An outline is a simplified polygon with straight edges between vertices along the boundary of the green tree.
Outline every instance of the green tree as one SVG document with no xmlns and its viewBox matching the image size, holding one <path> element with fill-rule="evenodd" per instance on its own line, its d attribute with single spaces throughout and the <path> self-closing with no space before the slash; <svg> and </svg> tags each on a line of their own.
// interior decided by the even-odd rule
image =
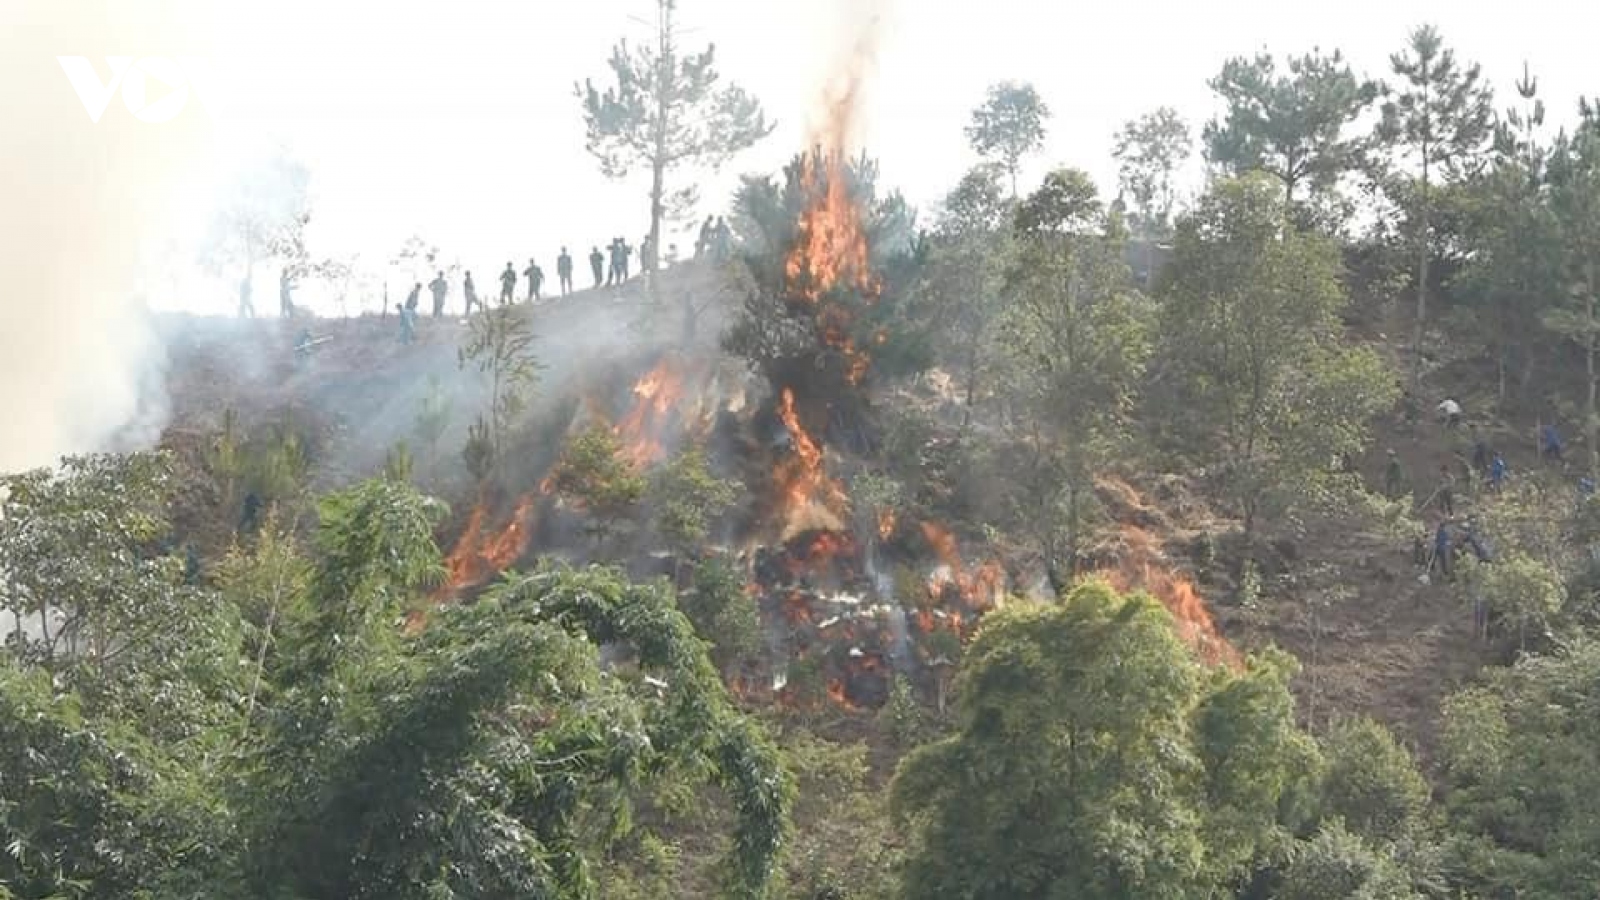
<svg viewBox="0 0 1600 900">
<path fill-rule="evenodd" d="M 1363 449 L 1369 417 L 1392 402 L 1394 386 L 1374 352 L 1341 344 L 1339 314 L 1347 302 L 1341 285 L 1339 251 L 1327 237 L 1289 227 L 1283 196 L 1271 178 L 1255 175 L 1218 184 L 1180 224 L 1162 301 L 1160 339 L 1164 404 L 1150 414 L 1178 426 L 1167 433 L 1183 442 L 1178 451 L 1206 465 L 1239 507 L 1249 536 L 1262 512 L 1286 508 L 1328 486 L 1329 458 Z"/>
<path fill-rule="evenodd" d="M 1581 123 L 1572 137 L 1561 142 L 1553 155 L 1551 177 L 1561 240 L 1564 290 L 1556 290 L 1557 306 L 1546 313 L 1546 327 L 1576 344 L 1583 352 L 1585 363 L 1584 427 L 1589 458 L 1589 477 L 1600 478 L 1600 349 L 1600 225 L 1600 100 L 1593 104 L 1586 101 L 1580 105 Z"/>
<path fill-rule="evenodd" d="M 514 420 L 527 406 L 540 366 L 532 350 L 534 339 L 529 321 L 510 303 L 500 303 L 471 318 L 465 341 L 458 352 L 458 365 L 464 369 L 471 362 L 488 378 L 490 391 L 487 417 L 479 420 L 488 447 L 481 446 L 474 452 L 481 457 L 486 448 L 492 461 L 498 462 L 505 438 Z M 469 456 L 473 452 L 469 438 Z M 486 473 L 492 466 L 483 466 Z"/>
<path fill-rule="evenodd" d="M 451 401 L 444 391 L 442 381 L 435 375 L 429 378 L 428 391 L 420 400 L 413 424 L 413 433 L 427 453 L 427 462 L 430 467 L 436 463 L 439 442 L 448 426 L 451 414 Z"/>
<path fill-rule="evenodd" d="M 739 496 L 736 483 L 718 478 L 711 472 L 703 450 L 690 447 L 679 454 L 656 474 L 651 492 L 651 499 L 655 508 L 657 528 L 670 547 L 681 560 L 693 557 L 707 540 L 712 524 L 732 506 Z"/>
<path fill-rule="evenodd" d="M 1148 596 L 1119 597 L 1102 583 L 1079 586 L 1057 607 L 1011 607 L 993 615 L 973 640 L 958 676 L 956 730 L 952 736 L 914 751 L 901 762 L 892 786 L 892 808 L 916 833 L 905 869 L 904 897 L 969 897 L 1179 898 L 1218 896 L 1247 877 L 1251 860 L 1285 837 L 1277 823 L 1279 800 L 1311 765 L 1312 747 L 1294 728 L 1285 668 L 1273 662 L 1243 672 L 1204 674 L 1177 637 L 1169 612 Z"/>
<path fill-rule="evenodd" d="M 1300 186 L 1313 193 L 1329 191 L 1341 176 L 1361 163 L 1364 141 L 1349 134 L 1349 129 L 1377 97 L 1379 84 L 1356 77 L 1338 50 L 1330 54 L 1315 52 L 1288 58 L 1286 74 L 1280 74 L 1275 59 L 1267 54 L 1229 59 L 1209 85 L 1227 105 L 1223 117 L 1208 123 L 1204 130 L 1207 159 L 1233 176 L 1261 170 L 1275 176 L 1282 185 L 1286 206 L 1294 210 Z"/>
<path fill-rule="evenodd" d="M 773 125 L 767 122 L 758 100 L 736 85 L 722 85 L 715 64 L 715 47 L 686 55 L 680 45 L 682 34 L 675 21 L 677 0 L 655 0 L 657 14 L 651 43 L 631 48 L 625 40 L 615 46 L 609 63 L 615 83 L 601 92 L 589 80 L 576 88 L 587 128 L 587 149 L 599 160 L 603 174 L 613 178 L 627 177 L 636 167 L 648 166 L 652 176 L 650 195 L 650 242 L 660 249 L 662 217 L 690 211 L 698 197 L 693 185 L 670 193 L 666 183 L 675 170 L 687 165 L 719 166 L 771 133 Z"/>
<path fill-rule="evenodd" d="M 569 439 L 553 471 L 553 485 L 560 495 L 590 513 L 596 521 L 597 533 L 602 534 L 637 505 L 646 493 L 648 482 L 623 456 L 621 442 L 611 429 L 601 424 L 583 431 Z"/>
<path fill-rule="evenodd" d="M 1593 798 L 1600 789 L 1600 766 L 1593 749 L 1600 744 L 1600 720 L 1591 714 L 1600 697 L 1600 645 L 1586 639 L 1559 648 L 1551 655 L 1526 657 L 1510 668 L 1487 669 L 1483 684 L 1457 693 L 1445 702 L 1441 746 L 1449 790 L 1446 796 L 1456 888 L 1469 896 L 1517 896 L 1536 900 L 1588 896 L 1600 891 L 1600 873 L 1593 864 L 1600 855 L 1600 830 L 1592 814 Z"/>
<path fill-rule="evenodd" d="M 1391 69 L 1402 82 L 1391 100 L 1384 103 L 1376 137 L 1396 158 L 1387 186 L 1411 221 L 1415 257 L 1417 303 L 1412 342 L 1412 383 L 1419 379 L 1434 240 L 1435 187 L 1457 180 L 1464 170 L 1477 163 L 1492 133 L 1492 94 L 1481 81 L 1481 70 L 1476 64 L 1461 66 L 1435 27 L 1424 25 L 1411 32 L 1406 50 L 1391 56 Z"/>
<path fill-rule="evenodd" d="M 1018 176 L 1021 159 L 1043 147 L 1050 110 L 1030 83 L 1002 82 L 990 87 L 982 104 L 974 109 L 965 133 L 972 147 L 982 158 L 994 160 L 1003 166 L 1010 179 L 1012 197 L 1018 197 Z"/>
<path fill-rule="evenodd" d="M 1340 820 L 1356 834 L 1381 842 L 1400 840 L 1420 826 L 1430 804 L 1430 790 L 1409 751 L 1398 743 L 1387 729 L 1371 719 L 1360 718 L 1337 725 L 1322 743 L 1327 766 L 1321 787 L 1326 815 Z"/>
<path fill-rule="evenodd" d="M 1009 252 L 1010 229 L 1006 227 L 1011 206 L 1000 183 L 1001 167 L 986 163 L 970 170 L 945 198 L 942 211 L 931 235 L 925 281 L 938 327 L 935 332 L 939 350 L 948 357 L 952 369 L 961 375 L 964 403 L 963 426 L 969 426 L 987 375 L 991 374 L 997 347 L 997 325 L 1004 302 L 1002 283 L 1004 261 Z"/>
<path fill-rule="evenodd" d="M 1155 269 L 1155 243 L 1169 236 L 1176 199 L 1174 179 L 1178 169 L 1192 153 L 1192 140 L 1188 124 L 1171 107 L 1162 107 L 1125 124 L 1116 139 L 1112 155 L 1119 161 L 1119 183 L 1122 193 L 1133 205 L 1135 232 L 1146 246 L 1145 285 L 1147 291 L 1153 284 Z"/>
<path fill-rule="evenodd" d="M 1014 293 L 1001 322 L 1003 361 L 1002 422 L 1017 451 L 1011 480 L 1013 508 L 1059 581 L 1069 581 L 1095 510 L 1094 476 L 1120 454 L 1127 432 L 1148 350 L 1148 311 L 1132 289 L 1119 241 L 1099 233 L 1104 222 L 1093 184 L 1083 172 L 1062 169 L 1048 177 L 1043 187 L 1022 202 L 1019 212 L 1011 287 Z"/>
<path fill-rule="evenodd" d="M 754 655 L 762 647 L 762 634 L 756 599 L 748 593 L 744 576 L 733 560 L 723 554 L 707 556 L 696 564 L 689 588 L 680 595 L 680 606 L 700 636 L 711 644 L 711 658 L 721 671 L 726 672 L 737 663 Z"/>
<path fill-rule="evenodd" d="M 1550 148 L 1539 143 L 1538 129 L 1544 118 L 1544 108 L 1537 96 L 1537 81 L 1527 74 L 1516 84 L 1524 108 L 1508 110 L 1498 130 L 1493 164 L 1467 184 L 1464 238 L 1469 262 L 1456 285 L 1475 307 L 1477 330 L 1497 360 L 1497 395 L 1503 404 L 1507 399 L 1508 373 L 1519 371 L 1525 389 L 1539 355 L 1542 316 L 1560 290 L 1561 242 L 1558 219 L 1551 202 L 1549 178 Z"/>
<path fill-rule="evenodd" d="M 1296 842 L 1283 869 L 1281 886 L 1274 896 L 1278 900 L 1423 900 L 1424 895 L 1414 890 L 1405 867 L 1384 849 L 1373 845 L 1336 822 L 1324 826 L 1311 840 Z"/>
</svg>

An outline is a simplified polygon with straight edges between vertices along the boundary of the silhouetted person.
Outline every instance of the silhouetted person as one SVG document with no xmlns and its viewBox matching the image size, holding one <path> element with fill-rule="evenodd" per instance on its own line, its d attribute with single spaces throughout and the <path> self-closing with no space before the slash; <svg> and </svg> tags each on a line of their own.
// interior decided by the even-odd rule
<svg viewBox="0 0 1600 900">
<path fill-rule="evenodd" d="M 287 266 L 280 273 L 279 293 L 280 297 L 280 315 L 284 318 L 292 318 L 294 314 L 294 307 L 292 301 L 292 284 Z"/>
<path fill-rule="evenodd" d="M 252 288 L 250 277 L 248 275 L 240 281 L 239 292 L 239 316 L 254 318 L 255 312 L 251 298 Z"/>
<path fill-rule="evenodd" d="M 562 246 L 557 265 L 560 291 L 563 298 L 573 291 L 573 261 L 566 247 Z"/>
<path fill-rule="evenodd" d="M 708 255 L 713 246 L 715 233 L 714 217 L 708 216 L 704 223 L 700 227 L 695 248 L 695 257 L 699 258 Z"/>
<path fill-rule="evenodd" d="M 518 277 L 513 264 L 508 261 L 507 265 L 501 276 L 502 289 L 500 298 L 503 305 L 512 303 L 514 299 L 514 292 Z"/>
<path fill-rule="evenodd" d="M 464 284 L 463 284 L 465 303 L 465 314 L 470 316 L 475 305 L 480 305 L 477 296 L 475 286 L 470 271 L 467 271 L 464 276 Z"/>
<path fill-rule="evenodd" d="M 620 284 L 622 277 L 622 238 L 614 238 L 609 247 L 609 269 L 606 284 L 610 286 Z"/>
<path fill-rule="evenodd" d="M 420 295 L 422 288 L 422 284 L 417 282 L 408 294 L 405 304 L 405 308 L 409 311 L 413 313 L 419 308 L 420 302 Z"/>
<path fill-rule="evenodd" d="M 626 282 L 630 276 L 630 268 L 631 259 L 634 249 L 619 237 L 620 271 L 620 278 L 621 282 Z"/>
<path fill-rule="evenodd" d="M 594 287 L 598 288 L 602 286 L 604 282 L 603 266 L 604 268 L 605 258 L 598 246 L 593 246 L 589 259 L 594 280 Z"/>
<path fill-rule="evenodd" d="M 536 302 L 541 300 L 541 289 L 544 275 L 541 268 L 530 258 L 528 267 L 524 270 L 523 275 L 527 279 L 529 288 L 528 297 L 529 302 Z"/>
<path fill-rule="evenodd" d="M 245 496 L 242 506 L 240 519 L 237 531 L 246 534 L 254 532 L 258 526 L 263 504 L 261 498 L 252 490 Z"/>
<path fill-rule="evenodd" d="M 719 216 L 716 221 L 715 232 L 716 257 L 720 261 L 725 261 L 731 258 L 731 243 L 732 239 L 731 230 L 724 218 Z"/>
<path fill-rule="evenodd" d="M 436 320 L 444 315 L 445 302 L 448 290 L 448 285 L 443 271 L 440 271 L 437 276 L 429 285 L 433 300 L 433 308 L 432 315 Z"/>
</svg>

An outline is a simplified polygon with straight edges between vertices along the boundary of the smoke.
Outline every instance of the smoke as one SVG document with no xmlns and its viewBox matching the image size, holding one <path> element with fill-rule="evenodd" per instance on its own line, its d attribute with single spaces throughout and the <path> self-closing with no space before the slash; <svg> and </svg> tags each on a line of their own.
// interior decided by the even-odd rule
<svg viewBox="0 0 1600 900">
<path fill-rule="evenodd" d="M 818 103 L 809 126 L 811 141 L 827 151 L 843 157 L 851 147 L 865 140 L 863 117 L 867 105 L 869 81 L 876 70 L 881 36 L 890 25 L 891 0 L 851 0 L 836 7 L 838 18 L 833 30 L 840 41 L 828 70 Z"/>
<path fill-rule="evenodd" d="M 119 3 L 114 0 L 77 0 L 71 3 L 7 4 L 0 12 L 0 198 L 0 436 L 0 472 L 52 464 L 61 455 L 105 448 L 111 440 L 147 442 L 157 435 L 167 413 L 163 385 L 164 355 L 137 285 L 141 255 L 172 213 L 171 190 L 202 135 L 203 114 L 193 101 L 178 118 L 162 123 L 139 122 L 129 111 L 119 91 L 96 125 L 55 57 L 80 56 L 92 60 L 102 81 L 111 77 L 105 56 L 154 56 L 204 53 L 194 38 L 202 7 L 173 2 Z M 163 89 L 150 78 L 146 102 L 160 103 Z"/>
</svg>

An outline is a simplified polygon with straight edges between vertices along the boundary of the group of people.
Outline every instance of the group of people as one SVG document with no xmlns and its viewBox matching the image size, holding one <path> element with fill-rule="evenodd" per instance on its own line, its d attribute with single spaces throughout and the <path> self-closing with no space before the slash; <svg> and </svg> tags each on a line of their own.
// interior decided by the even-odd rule
<svg viewBox="0 0 1600 900">
<path fill-rule="evenodd" d="M 1491 552 L 1481 534 L 1475 517 L 1469 515 L 1464 521 L 1457 517 L 1457 487 L 1463 486 L 1473 494 L 1481 484 L 1492 492 L 1500 492 L 1506 484 L 1510 471 L 1503 453 L 1490 445 L 1478 431 L 1472 430 L 1470 455 L 1458 455 L 1459 476 L 1448 463 L 1439 465 L 1438 485 L 1421 505 L 1424 510 L 1432 509 L 1437 517 L 1432 530 L 1431 541 L 1420 535 L 1414 539 L 1413 553 L 1417 565 L 1425 570 L 1425 578 L 1438 574 L 1449 580 L 1454 577 L 1453 562 L 1468 551 L 1481 562 L 1491 562 Z M 1537 442 L 1541 459 L 1565 465 L 1563 441 L 1559 428 L 1552 422 L 1540 426 Z M 1391 499 L 1399 499 L 1407 493 L 1406 476 L 1395 450 L 1390 448 L 1384 479 L 1384 493 Z M 1451 432 L 1461 429 L 1464 422 L 1462 406 L 1454 397 L 1447 397 L 1435 407 L 1438 423 Z M 1595 494 L 1595 483 L 1585 476 L 1578 481 L 1579 496 L 1586 498 Z M 1407 421 L 1414 421 L 1415 406 L 1411 405 Z"/>
</svg>

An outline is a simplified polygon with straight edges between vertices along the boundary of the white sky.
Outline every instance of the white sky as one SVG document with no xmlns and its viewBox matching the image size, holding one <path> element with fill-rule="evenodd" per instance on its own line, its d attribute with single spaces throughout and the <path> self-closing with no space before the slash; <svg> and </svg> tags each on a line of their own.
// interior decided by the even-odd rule
<svg viewBox="0 0 1600 900">
<path fill-rule="evenodd" d="M 387 260 L 414 231 L 433 241 L 488 285 L 506 260 L 536 256 L 552 278 L 557 248 L 566 243 L 580 260 L 587 248 L 621 233 L 635 244 L 647 229 L 644 176 L 622 184 L 602 178 L 586 151 L 573 81 L 607 76 L 606 58 L 619 35 L 644 36 L 650 0 L 387 2 L 236 0 L 214 3 L 123 0 L 106 4 L 129 23 L 121 47 L 116 28 L 81 37 L 65 26 L 36 41 L 39 62 L 22 70 L 40 81 L 1 90 L 54 91 L 62 104 L 77 104 L 55 55 L 204 55 L 254 97 L 244 117 L 206 125 L 208 141 L 181 144 L 182 174 L 161 184 L 162 200 L 192 234 L 221 178 L 246 155 L 281 140 L 312 168 L 316 213 L 313 251 Z M 1110 139 L 1122 122 L 1162 104 L 1176 106 L 1197 128 L 1216 108 L 1206 83 L 1227 57 L 1267 48 L 1278 55 L 1338 47 L 1367 75 L 1387 75 L 1387 58 L 1416 23 L 1435 22 L 1462 59 L 1482 62 L 1504 105 L 1524 60 L 1531 61 L 1554 120 L 1566 120 L 1580 93 L 1600 94 L 1600 66 L 1593 49 L 1600 4 L 1566 0 L 1527 0 L 1514 6 L 1453 0 L 1347 0 L 1332 5 L 1268 0 L 1128 0 L 1088 3 L 1053 0 L 887 0 L 862 134 L 889 184 L 901 187 L 926 214 L 971 161 L 961 129 L 989 83 L 1007 79 L 1033 81 L 1054 112 L 1047 149 L 1034 162 L 1029 180 L 1054 164 L 1083 166 L 1114 192 Z M 774 135 L 703 187 L 704 213 L 720 212 L 739 171 L 773 171 L 804 142 L 809 112 L 869 0 L 679 0 L 692 43 L 716 42 L 722 73 L 756 93 L 780 127 Z M 83 117 L 76 128 L 142 128 L 141 141 L 178 140 L 176 127 L 139 123 L 115 100 L 98 127 Z M 231 311 L 233 298 L 193 287 L 156 302 L 214 312 Z M 93 0 L 0 0 L 0 12 L 81 4 Z M 272 308 L 270 283 L 257 286 L 257 306 Z M 183 117 L 206 115 L 192 102 Z"/>
</svg>

